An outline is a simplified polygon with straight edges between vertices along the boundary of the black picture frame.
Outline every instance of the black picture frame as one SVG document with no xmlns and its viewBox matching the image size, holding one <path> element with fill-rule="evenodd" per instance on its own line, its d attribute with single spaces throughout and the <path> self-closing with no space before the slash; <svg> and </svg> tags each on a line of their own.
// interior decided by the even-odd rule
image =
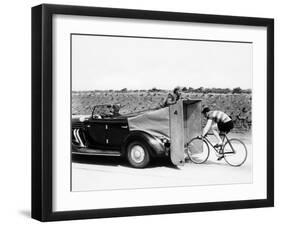
<svg viewBox="0 0 281 226">
<path fill-rule="evenodd" d="M 57 5 L 43 4 L 32 8 L 32 218 L 42 221 L 48 221 L 113 217 L 174 213 L 217 210 L 240 209 L 246 208 L 269 207 L 274 206 L 274 19 L 230 16 L 183 13 L 124 9 Z M 70 15 L 93 16 L 103 17 L 137 19 L 190 22 L 220 24 L 256 26 L 267 27 L 267 173 L 267 198 L 255 200 L 200 203 L 190 204 L 175 204 L 156 206 L 150 206 L 123 208 L 119 208 L 56 212 L 52 210 L 52 140 L 52 100 L 53 96 L 52 91 L 52 18 L 54 14 Z"/>
</svg>

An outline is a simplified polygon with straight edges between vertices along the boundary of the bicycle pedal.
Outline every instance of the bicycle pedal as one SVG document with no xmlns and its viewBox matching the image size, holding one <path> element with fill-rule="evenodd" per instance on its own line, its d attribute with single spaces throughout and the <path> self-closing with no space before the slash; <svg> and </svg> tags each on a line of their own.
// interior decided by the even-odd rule
<svg viewBox="0 0 281 226">
<path fill-rule="evenodd" d="M 219 161 L 224 158 L 224 156 L 220 156 L 217 160 Z"/>
<path fill-rule="evenodd" d="M 223 144 L 217 144 L 213 146 L 216 148 L 222 148 Z"/>
</svg>

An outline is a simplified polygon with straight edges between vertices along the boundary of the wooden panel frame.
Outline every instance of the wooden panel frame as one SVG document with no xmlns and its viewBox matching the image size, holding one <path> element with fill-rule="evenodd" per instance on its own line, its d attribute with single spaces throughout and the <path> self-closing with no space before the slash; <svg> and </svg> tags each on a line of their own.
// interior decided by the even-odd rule
<svg viewBox="0 0 281 226">
<path fill-rule="evenodd" d="M 184 165 L 184 147 L 185 139 L 184 135 L 185 135 L 184 129 L 183 116 L 184 116 L 183 111 L 183 101 L 181 100 L 174 104 L 170 106 L 169 107 L 169 114 L 170 134 L 170 138 L 171 146 L 170 157 L 173 164 L 179 166 Z"/>
</svg>

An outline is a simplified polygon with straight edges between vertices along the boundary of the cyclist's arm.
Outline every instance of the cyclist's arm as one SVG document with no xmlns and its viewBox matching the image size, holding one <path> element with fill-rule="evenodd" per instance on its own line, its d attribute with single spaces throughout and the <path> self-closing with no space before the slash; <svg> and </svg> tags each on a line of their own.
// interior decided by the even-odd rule
<svg viewBox="0 0 281 226">
<path fill-rule="evenodd" d="M 205 127 L 204 127 L 202 135 L 203 137 L 207 134 L 210 129 L 212 124 L 212 120 L 210 119 L 208 119 L 208 120 Z"/>
</svg>

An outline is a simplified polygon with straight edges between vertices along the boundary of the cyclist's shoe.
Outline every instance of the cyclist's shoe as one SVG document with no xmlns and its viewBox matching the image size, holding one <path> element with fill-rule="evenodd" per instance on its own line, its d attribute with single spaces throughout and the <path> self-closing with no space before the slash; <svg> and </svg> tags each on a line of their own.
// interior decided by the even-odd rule
<svg viewBox="0 0 281 226">
<path fill-rule="evenodd" d="M 217 144 L 213 146 L 216 148 L 220 148 L 224 145 L 222 144 Z"/>
<path fill-rule="evenodd" d="M 217 160 L 219 161 L 224 158 L 224 155 L 220 155 Z"/>
<path fill-rule="evenodd" d="M 216 152 L 217 160 L 220 161 L 224 156 L 222 152 L 222 150 L 218 151 L 220 152 Z"/>
</svg>

